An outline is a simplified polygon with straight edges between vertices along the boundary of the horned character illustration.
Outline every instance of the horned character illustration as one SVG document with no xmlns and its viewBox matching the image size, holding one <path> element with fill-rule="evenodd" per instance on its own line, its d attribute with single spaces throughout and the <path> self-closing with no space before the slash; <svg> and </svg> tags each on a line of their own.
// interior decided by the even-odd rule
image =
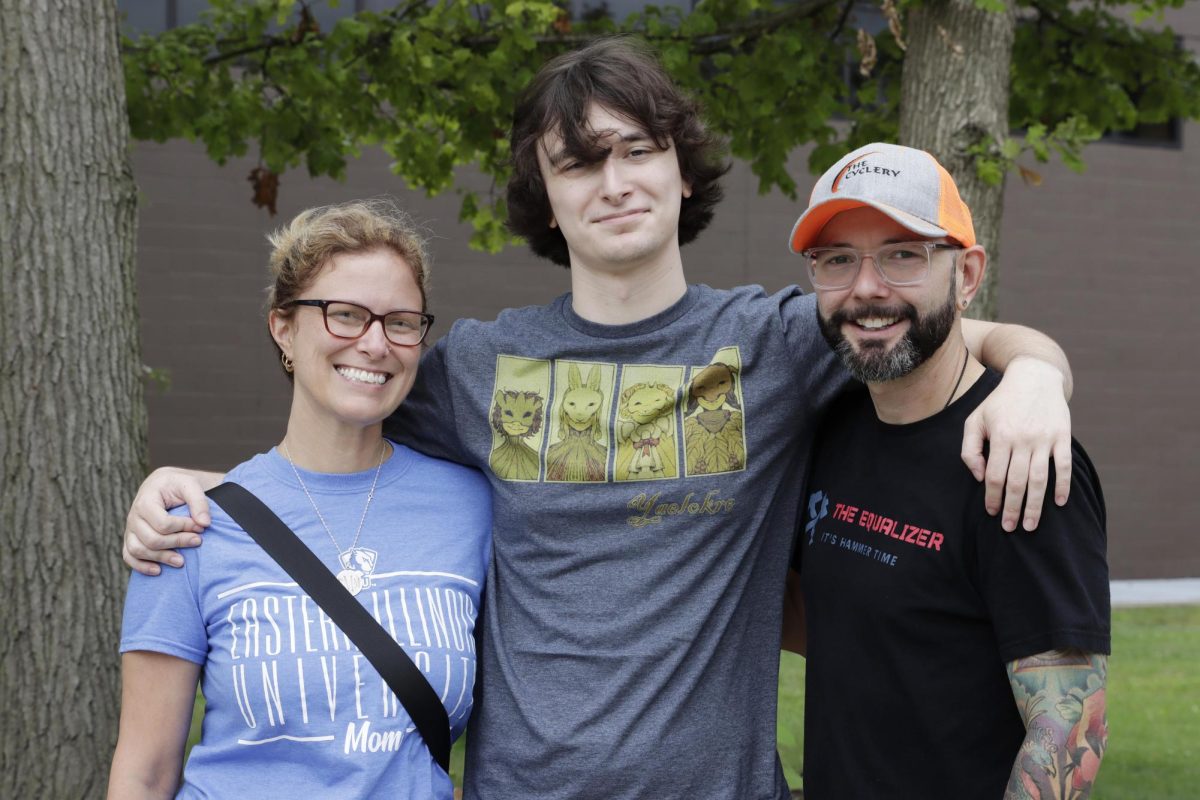
<svg viewBox="0 0 1200 800">
<path fill-rule="evenodd" d="M 490 459 L 490 467 L 499 478 L 509 480 L 537 481 L 539 473 L 539 460 L 537 451 L 530 447 L 525 440 L 538 434 L 542 424 L 543 398 L 539 393 L 530 391 L 496 390 L 491 419 L 492 428 L 502 437 L 501 443 L 493 449 Z"/>
<path fill-rule="evenodd" d="M 689 388 L 683 428 L 687 471 L 689 475 L 714 474 L 739 470 L 745 467 L 745 449 L 743 431 L 743 416 L 737 390 L 738 370 L 731 365 L 716 361 L 694 375 Z"/>
<path fill-rule="evenodd" d="M 604 481 L 608 451 L 602 443 L 603 397 L 601 390 L 601 371 L 599 365 L 594 365 L 589 371 L 586 385 L 582 380 L 580 371 L 576 363 L 568 366 L 568 386 L 558 402 L 558 436 L 560 440 L 549 447 L 547 453 L 547 481 L 590 482 Z"/>
<path fill-rule="evenodd" d="M 677 476 L 673 416 L 676 400 L 676 391 L 669 386 L 659 383 L 642 382 L 631 385 L 622 392 L 618 409 L 617 432 L 618 445 L 615 467 L 615 480 L 622 481 L 672 478 Z"/>
</svg>

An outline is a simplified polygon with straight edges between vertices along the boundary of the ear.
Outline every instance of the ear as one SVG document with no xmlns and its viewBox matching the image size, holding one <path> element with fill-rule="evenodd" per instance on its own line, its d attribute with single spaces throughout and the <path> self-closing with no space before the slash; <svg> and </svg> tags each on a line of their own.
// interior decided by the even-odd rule
<svg viewBox="0 0 1200 800">
<path fill-rule="evenodd" d="M 568 374 L 568 390 L 572 390 L 580 388 L 582 385 L 581 375 L 577 365 L 573 363 L 569 365 Z"/>
<path fill-rule="evenodd" d="M 691 182 L 686 180 L 683 181 L 682 197 L 686 199 L 691 197 L 693 192 Z"/>
<path fill-rule="evenodd" d="M 959 310 L 965 310 L 981 287 L 987 266 L 987 257 L 986 252 L 982 246 L 976 245 L 965 250 L 960 256 L 957 271 L 959 275 L 959 282 L 957 290 L 957 299 Z"/>
<path fill-rule="evenodd" d="M 558 227 L 557 222 L 555 217 L 552 212 L 550 217 L 549 224 L 550 228 L 554 229 Z"/>
<path fill-rule="evenodd" d="M 599 365 L 595 365 L 590 369 L 587 385 L 588 388 L 595 391 L 599 391 L 601 382 L 601 374 Z"/>
<path fill-rule="evenodd" d="M 293 357 L 292 349 L 295 332 L 295 315 L 286 316 L 273 309 L 268 313 L 268 326 L 271 336 L 283 352 L 289 359 Z"/>
<path fill-rule="evenodd" d="M 504 404 L 504 397 L 503 390 L 497 389 L 494 396 L 494 401 L 496 405 L 503 406 Z"/>
</svg>

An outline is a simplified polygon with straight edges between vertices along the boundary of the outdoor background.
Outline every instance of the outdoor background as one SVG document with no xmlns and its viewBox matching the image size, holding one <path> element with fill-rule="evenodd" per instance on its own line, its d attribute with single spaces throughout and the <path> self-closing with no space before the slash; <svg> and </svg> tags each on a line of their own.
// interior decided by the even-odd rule
<svg viewBox="0 0 1200 800">
<path fill-rule="evenodd" d="M 1044 179 L 1039 187 L 1009 176 L 1003 215 L 999 319 L 1038 327 L 1056 339 L 1071 358 L 1075 380 L 1073 428 L 1098 468 L 1107 500 L 1110 566 L 1114 578 L 1200 577 L 1200 549 L 1194 529 L 1200 513 L 1200 421 L 1196 398 L 1200 385 L 1200 329 L 1196 307 L 1200 247 L 1200 123 L 1178 121 L 1099 141 L 1083 151 L 1088 170 L 1079 176 L 1056 162 L 1037 166 Z M 261 306 L 265 282 L 266 234 L 305 207 L 380 194 L 394 195 L 435 233 L 432 311 L 438 319 L 430 339 L 443 335 L 458 317 L 490 319 L 504 307 L 543 303 L 568 289 L 568 272 L 513 246 L 493 256 L 468 249 L 469 226 L 457 222 L 459 198 L 452 191 L 432 200 L 406 189 L 377 150 L 350 164 L 347 181 L 311 180 L 299 169 L 282 175 L 277 217 L 251 205 L 250 158 L 216 167 L 197 143 L 136 143 L 133 164 L 139 189 L 138 284 L 144 362 L 165 375 L 170 386 L 148 388 L 151 466 L 172 463 L 221 470 L 280 440 L 288 408 L 289 390 L 268 342 Z M 803 205 L 775 193 L 761 197 L 748 167 L 735 162 L 713 225 L 682 253 L 689 280 L 721 288 L 756 282 L 771 290 L 804 280 L 799 261 L 786 249 L 787 236 Z M 121 0 L 130 26 L 149 32 L 196 19 L 202 0 Z M 1193 51 L 1200 49 L 1200 2 L 1191 2 L 1166 18 Z M 805 169 L 806 151 L 796 151 L 790 165 L 806 198 L 813 179 Z M 324 12 L 330 17 L 384 4 L 358 0 Z M 615 14 L 637 3 L 627 0 L 607 4 Z"/>
</svg>

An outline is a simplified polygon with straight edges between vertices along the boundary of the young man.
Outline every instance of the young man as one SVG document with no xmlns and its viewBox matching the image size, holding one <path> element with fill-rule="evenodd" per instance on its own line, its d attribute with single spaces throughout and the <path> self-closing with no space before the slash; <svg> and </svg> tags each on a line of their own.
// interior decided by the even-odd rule
<svg viewBox="0 0 1200 800">
<path fill-rule="evenodd" d="M 1109 636 L 1109 593 L 1103 499 L 1095 471 L 1081 447 L 1074 445 L 1071 501 L 1064 507 L 1047 507 L 1035 537 L 1007 537 L 983 510 L 982 491 L 959 459 L 959 435 L 967 416 L 994 391 L 1001 377 L 974 359 L 963 340 L 961 314 L 977 291 L 986 266 L 986 253 L 975 241 L 971 218 L 949 175 L 928 153 L 890 144 L 871 144 L 849 154 L 822 176 L 792 235 L 792 249 L 803 254 L 816 292 L 821 333 L 850 372 L 865 384 L 834 400 L 817 444 L 808 478 L 809 494 L 797 554 L 807 627 L 804 787 L 806 798 L 1030 798 L 1087 797 L 1106 746 L 1105 681 Z"/>
<path fill-rule="evenodd" d="M 469 736 L 465 796 L 491 800 L 584 797 L 784 798 L 788 793 L 775 752 L 775 704 L 783 586 L 799 499 L 792 489 L 803 470 L 819 411 L 848 380 L 818 335 L 813 299 L 792 288 L 770 297 L 754 286 L 724 292 L 686 284 L 679 249 L 709 223 L 724 168 L 716 142 L 648 50 L 629 39 L 603 40 L 549 62 L 536 76 L 515 111 L 511 142 L 515 169 L 508 193 L 512 226 L 538 254 L 570 267 L 572 292 L 546 306 L 504 311 L 494 322 L 461 321 L 424 357 L 417 383 L 388 432 L 424 452 L 481 467 L 490 477 L 494 495 L 494 557 L 484 601 L 477 705 Z M 1021 431 L 1025 439 L 992 439 L 989 484 L 995 509 L 1006 472 L 1018 496 L 1006 499 L 1005 518 L 1015 528 L 1031 456 L 1067 440 L 1062 352 L 1037 333 L 978 323 L 967 334 L 989 363 L 1010 367 L 999 397 L 982 411 L 964 447 L 980 461 L 983 429 Z M 169 558 L 149 549 L 184 545 L 205 518 L 181 531 L 161 510 L 165 502 L 205 507 L 196 478 L 163 470 L 147 480 L 131 513 L 126 559 L 138 569 L 158 569 L 144 561 Z M 1026 522 L 1035 524 L 1045 486 L 1034 468 Z M 1025 434 L 1029 423 L 1051 435 Z"/>
</svg>

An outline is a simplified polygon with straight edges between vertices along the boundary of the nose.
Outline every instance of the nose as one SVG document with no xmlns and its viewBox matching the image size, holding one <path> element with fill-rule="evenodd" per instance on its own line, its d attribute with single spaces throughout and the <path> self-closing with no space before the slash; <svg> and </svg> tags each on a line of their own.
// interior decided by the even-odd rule
<svg viewBox="0 0 1200 800">
<path fill-rule="evenodd" d="M 366 330 L 356 341 L 356 345 L 360 352 L 372 358 L 382 358 L 390 351 L 390 342 L 385 336 L 382 319 L 376 319 L 371 321 Z"/>
<path fill-rule="evenodd" d="M 605 200 L 615 203 L 619 202 L 630 194 L 630 190 L 622 168 L 617 159 L 610 156 L 603 163 L 601 170 L 601 193 Z"/>
<path fill-rule="evenodd" d="M 867 254 L 861 256 L 861 261 L 857 275 L 851 288 L 853 296 L 861 298 L 878 298 L 886 295 L 890 292 L 890 288 L 883 280 L 874 256 Z M 866 262 L 870 258 L 871 264 L 869 269 Z"/>
</svg>

